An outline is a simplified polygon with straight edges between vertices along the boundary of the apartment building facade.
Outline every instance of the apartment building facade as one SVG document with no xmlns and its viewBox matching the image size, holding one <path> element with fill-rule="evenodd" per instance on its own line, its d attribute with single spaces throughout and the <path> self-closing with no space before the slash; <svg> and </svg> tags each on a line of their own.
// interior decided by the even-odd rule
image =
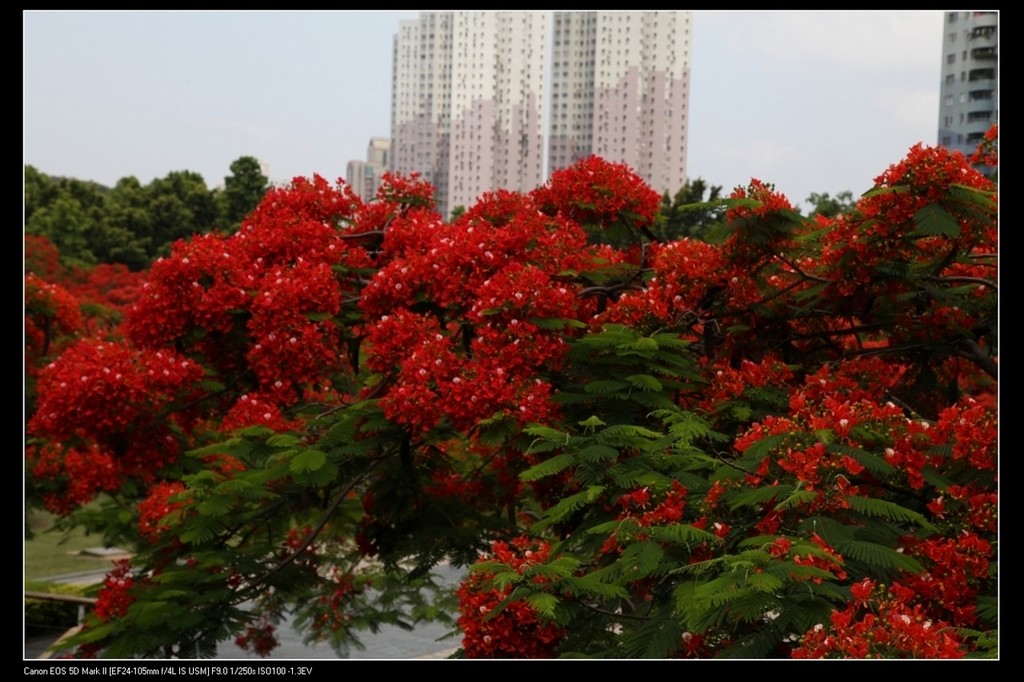
<svg viewBox="0 0 1024 682">
<path fill-rule="evenodd" d="M 938 139 L 939 144 L 967 155 L 973 153 L 985 133 L 998 119 L 998 11 L 952 11 L 945 13 L 941 76 Z"/>
<path fill-rule="evenodd" d="M 439 211 L 445 216 L 456 206 L 471 206 L 482 193 L 499 188 L 527 191 L 544 182 L 543 155 L 547 12 L 423 12 L 418 20 L 402 21 L 394 40 L 391 169 L 403 173 L 417 172 L 435 186 Z"/>
<path fill-rule="evenodd" d="M 553 13 L 551 105 L 548 146 L 549 168 L 553 172 L 591 154 L 628 164 L 656 190 L 674 192 L 685 183 L 688 127 L 692 17 L 689 11 L 591 11 Z"/>
<path fill-rule="evenodd" d="M 363 201 L 369 201 L 375 196 L 383 175 L 389 167 L 390 145 L 390 138 L 372 137 L 367 148 L 366 161 L 352 160 L 347 163 L 346 181 Z"/>
</svg>

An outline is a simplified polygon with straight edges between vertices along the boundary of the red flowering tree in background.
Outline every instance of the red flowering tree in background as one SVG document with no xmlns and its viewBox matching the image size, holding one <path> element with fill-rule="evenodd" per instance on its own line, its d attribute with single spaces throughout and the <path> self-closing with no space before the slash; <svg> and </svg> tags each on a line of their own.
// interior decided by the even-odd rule
<svg viewBox="0 0 1024 682">
<path fill-rule="evenodd" d="M 234 235 L 199 235 L 154 264 L 114 338 L 84 338 L 40 370 L 28 450 L 29 498 L 138 552 L 107 579 L 95 614 L 77 640 L 84 655 L 203 657 L 228 638 L 263 655 L 272 651 L 280 619 L 290 615 L 311 641 L 356 644 L 358 630 L 447 616 L 430 570 L 444 559 L 472 568 L 456 594 L 464 657 L 821 657 L 955 657 L 993 654 L 997 623 L 997 217 L 995 187 L 959 154 L 919 146 L 886 171 L 847 215 L 806 220 L 772 186 L 755 180 L 724 201 L 728 219 L 710 241 L 653 239 L 659 197 L 625 167 L 591 157 L 531 193 L 492 192 L 449 224 L 434 211 L 431 187 L 415 178 L 387 177 L 376 200 L 363 204 L 347 187 L 315 177 L 270 192 Z M 79 328 L 62 293 L 32 281 L 31 297 L 54 333 Z M 994 139 L 982 161 L 995 162 Z"/>
</svg>

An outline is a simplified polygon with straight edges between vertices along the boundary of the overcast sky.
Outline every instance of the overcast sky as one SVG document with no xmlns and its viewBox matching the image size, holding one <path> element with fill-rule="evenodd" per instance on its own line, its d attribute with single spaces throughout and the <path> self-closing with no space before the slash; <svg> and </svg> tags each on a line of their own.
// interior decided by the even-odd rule
<svg viewBox="0 0 1024 682">
<path fill-rule="evenodd" d="M 211 187 L 221 183 L 234 159 L 249 154 L 268 164 L 272 181 L 318 173 L 332 180 L 344 176 L 348 160 L 364 158 L 369 137 L 390 135 L 391 41 L 401 19 L 417 17 L 416 12 L 24 12 L 24 162 L 47 174 L 69 176 L 110 185 L 132 174 L 145 184 L 174 170 L 199 171 Z M 813 192 L 866 191 L 876 176 L 919 141 L 935 144 L 938 119 L 943 12 L 694 12 L 689 135 L 688 174 L 729 189 L 754 177 L 773 183 L 796 204 Z"/>
</svg>

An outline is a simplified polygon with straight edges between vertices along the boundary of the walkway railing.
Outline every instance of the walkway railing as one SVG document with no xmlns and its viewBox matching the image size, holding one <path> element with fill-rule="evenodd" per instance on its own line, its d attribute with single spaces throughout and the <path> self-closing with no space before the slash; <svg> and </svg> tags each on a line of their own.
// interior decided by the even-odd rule
<svg viewBox="0 0 1024 682">
<path fill-rule="evenodd" d="M 61 635 L 51 647 L 37 657 L 41 659 L 50 658 L 58 649 L 58 645 L 79 632 L 82 627 L 87 609 L 93 606 L 97 602 L 97 598 L 35 591 L 24 591 L 25 599 L 32 599 L 78 604 L 78 623 Z"/>
</svg>

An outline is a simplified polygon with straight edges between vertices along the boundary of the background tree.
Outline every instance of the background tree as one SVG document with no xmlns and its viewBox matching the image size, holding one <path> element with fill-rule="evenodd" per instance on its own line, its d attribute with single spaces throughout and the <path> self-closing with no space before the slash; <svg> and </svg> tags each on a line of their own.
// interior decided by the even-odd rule
<svg viewBox="0 0 1024 682">
<path fill-rule="evenodd" d="M 689 236 L 702 238 L 710 228 L 721 222 L 725 213 L 725 207 L 714 203 L 721 198 L 722 186 L 708 186 L 703 178 L 698 177 L 685 183 L 676 193 L 670 202 L 667 190 L 663 197 L 658 219 L 653 229 L 654 233 L 662 240 L 671 240 Z"/>
<path fill-rule="evenodd" d="M 462 205 L 456 205 L 452 210 L 449 217 L 449 222 L 454 222 L 466 212 L 466 208 Z"/>
<path fill-rule="evenodd" d="M 34 167 L 30 165 L 25 165 L 24 172 L 24 205 L 25 213 L 24 218 L 26 225 L 31 218 L 35 211 L 54 202 L 59 194 L 56 184 L 50 176 L 40 172 Z"/>
<path fill-rule="evenodd" d="M 817 216 L 832 217 L 848 212 L 854 208 L 855 202 L 851 191 L 848 190 L 837 193 L 835 197 L 831 197 L 828 193 L 813 193 L 807 198 L 806 202 L 811 206 L 811 210 L 808 215 L 811 217 Z"/>
<path fill-rule="evenodd" d="M 167 246 L 177 240 L 197 234 L 208 233 L 218 227 L 218 207 L 213 193 L 207 186 L 201 174 L 190 171 L 173 171 L 163 178 L 157 179 L 144 188 L 148 199 L 146 207 L 149 217 L 149 234 L 145 235 L 161 254 L 167 252 Z"/>
<path fill-rule="evenodd" d="M 45 206 L 35 209 L 25 228 L 26 234 L 45 237 L 57 247 L 65 264 L 89 265 L 96 264 L 98 260 L 93 250 L 95 245 L 93 239 L 99 231 L 103 217 L 101 212 L 86 209 L 74 197 L 60 192 L 58 197 Z"/>
<path fill-rule="evenodd" d="M 237 230 L 243 218 L 255 209 L 269 188 L 269 179 L 263 174 L 259 161 L 253 156 L 244 156 L 234 160 L 230 166 L 231 174 L 224 177 L 224 189 L 217 194 L 221 228 L 232 232 Z"/>
</svg>

